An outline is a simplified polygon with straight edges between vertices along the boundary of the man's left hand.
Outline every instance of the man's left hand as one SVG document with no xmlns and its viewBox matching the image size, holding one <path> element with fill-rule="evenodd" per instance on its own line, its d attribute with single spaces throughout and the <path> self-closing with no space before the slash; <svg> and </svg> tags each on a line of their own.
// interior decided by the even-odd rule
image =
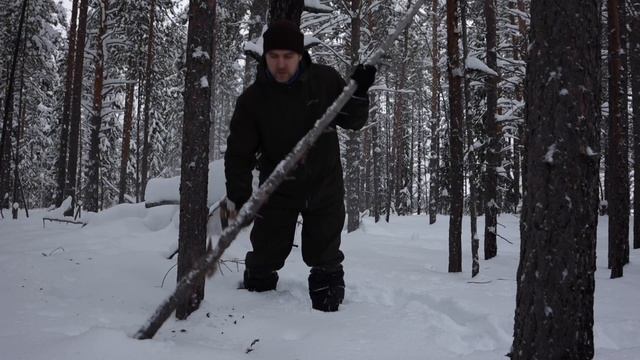
<svg viewBox="0 0 640 360">
<path fill-rule="evenodd" d="M 356 68 L 355 71 L 351 77 L 358 85 L 356 92 L 357 95 L 365 95 L 374 82 L 377 69 L 372 65 L 359 64 Z"/>
</svg>

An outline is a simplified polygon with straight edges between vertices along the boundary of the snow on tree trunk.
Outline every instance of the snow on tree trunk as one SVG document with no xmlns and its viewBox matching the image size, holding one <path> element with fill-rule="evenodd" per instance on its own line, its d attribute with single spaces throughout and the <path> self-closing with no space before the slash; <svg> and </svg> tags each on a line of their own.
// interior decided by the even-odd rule
<svg viewBox="0 0 640 360">
<path fill-rule="evenodd" d="M 206 251 L 208 205 L 207 207 L 209 148 L 211 86 L 204 85 L 212 82 L 212 59 L 210 55 L 214 48 L 214 33 L 210 30 L 214 28 L 216 0 L 191 0 L 189 7 L 189 18 L 185 84 L 180 193 L 180 218 L 179 235 L 178 282 L 186 277 Z M 205 278 L 203 274 L 194 279 L 190 291 L 179 299 L 176 309 L 176 318 L 185 320 L 193 311 L 197 310 L 204 295 Z"/>
<path fill-rule="evenodd" d="M 623 74 L 620 17 L 620 5 L 617 0 L 608 0 L 609 59 L 609 108 L 608 159 L 609 183 L 608 199 L 609 226 L 608 230 L 609 238 L 609 249 L 608 264 L 611 271 L 611 279 L 623 276 L 624 256 L 624 243 L 628 243 L 629 209 L 628 149 L 627 136 L 628 130 L 624 120 L 622 96 L 626 97 L 626 90 L 624 94 L 621 85 Z"/>
<path fill-rule="evenodd" d="M 458 0 L 447 0 L 447 45 L 450 119 L 449 138 L 450 160 L 449 176 L 450 192 L 449 252 L 449 272 L 462 272 L 461 246 L 463 203 L 463 133 L 462 124 L 463 120 L 462 97 L 462 80 L 464 72 L 459 51 L 459 39 Z"/>
<path fill-rule="evenodd" d="M 595 252 L 598 206 L 599 120 L 600 72 L 600 30 L 599 1 L 564 2 L 561 9 L 554 0 L 533 0 L 531 11 L 531 42 L 526 74 L 527 157 L 528 161 L 527 188 L 523 201 L 520 262 L 518 269 L 514 335 L 510 359 L 592 359 L 594 355 L 593 324 Z"/>
</svg>

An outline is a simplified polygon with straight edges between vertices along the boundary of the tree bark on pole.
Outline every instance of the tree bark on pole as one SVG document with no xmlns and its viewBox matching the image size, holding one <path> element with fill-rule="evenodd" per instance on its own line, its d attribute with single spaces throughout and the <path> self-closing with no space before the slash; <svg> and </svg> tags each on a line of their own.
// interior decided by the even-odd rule
<svg viewBox="0 0 640 360">
<path fill-rule="evenodd" d="M 449 171 L 450 195 L 451 204 L 450 209 L 449 236 L 449 272 L 462 272 L 461 242 L 463 206 L 463 136 L 462 81 L 464 70 L 460 57 L 459 46 L 459 35 L 458 0 L 447 0 L 447 43 L 448 65 L 450 125 L 449 131 L 450 167 Z"/>
<path fill-rule="evenodd" d="M 72 196 L 72 207 L 63 214 L 66 216 L 73 216 L 73 210 L 77 204 L 76 191 L 78 160 L 80 141 L 81 105 L 82 100 L 84 59 L 84 53 L 86 41 L 86 32 L 88 5 L 88 0 L 80 0 L 78 19 L 78 25 L 74 60 L 73 87 L 71 102 L 71 110 L 68 159 L 67 170 L 68 168 L 65 189 L 65 197 Z"/>
<path fill-rule="evenodd" d="M 60 122 L 60 144 L 57 162 L 57 191 L 55 199 L 55 203 L 56 207 L 60 207 L 64 197 L 65 182 L 66 178 L 69 140 L 69 131 L 70 117 L 71 101 L 73 90 L 74 61 L 77 38 L 76 39 L 78 8 L 78 4 L 79 0 L 73 0 L 72 7 L 71 18 L 68 36 L 68 51 L 66 64 L 65 93 L 63 103 L 63 110 Z"/>
<path fill-rule="evenodd" d="M 532 0 L 531 9 L 530 48 L 526 74 L 527 168 L 527 189 L 523 201 L 520 260 L 517 273 L 517 289 L 513 343 L 510 355 L 512 360 L 539 359 L 592 359 L 594 355 L 593 330 L 594 319 L 595 251 L 597 230 L 600 129 L 600 1 L 563 2 L 559 8 L 556 0 Z"/>
<path fill-rule="evenodd" d="M 14 109 L 13 98 L 15 75 L 22 38 L 23 31 L 28 0 L 23 0 L 20 14 L 18 30 L 14 44 L 14 49 L 9 73 L 8 84 L 6 91 L 3 124 L 2 132 L 0 140 L 0 209 L 8 207 L 9 191 L 11 181 L 10 177 L 11 163 L 11 130 L 13 127 L 13 113 Z"/>
<path fill-rule="evenodd" d="M 209 127 L 212 74 L 212 53 L 214 49 L 214 29 L 216 0 L 191 0 L 189 6 L 189 17 L 185 83 L 180 194 L 180 214 L 178 272 L 177 278 L 179 283 L 194 268 L 197 262 L 206 252 L 207 223 L 208 209 L 207 205 L 209 148 Z M 179 319 L 186 319 L 193 311 L 197 310 L 204 295 L 205 276 L 201 274 L 193 279 L 190 291 L 178 300 L 175 316 Z"/>
</svg>

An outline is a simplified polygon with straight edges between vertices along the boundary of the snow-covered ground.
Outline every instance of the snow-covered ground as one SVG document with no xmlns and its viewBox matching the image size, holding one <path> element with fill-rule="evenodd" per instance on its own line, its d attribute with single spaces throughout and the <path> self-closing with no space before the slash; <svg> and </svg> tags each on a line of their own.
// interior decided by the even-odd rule
<svg viewBox="0 0 640 360">
<path fill-rule="evenodd" d="M 152 340 L 138 341 L 130 337 L 146 320 L 175 284 L 175 261 L 164 258 L 175 248 L 177 233 L 176 206 L 146 209 L 141 205 L 120 205 L 92 217 L 87 227 L 48 222 L 44 229 L 41 220 L 47 211 L 34 211 L 30 219 L 0 220 L 0 359 L 86 360 L 91 359 L 152 359 L 156 360 L 243 359 L 287 360 L 368 359 L 501 359 L 508 351 L 511 343 L 515 297 L 515 276 L 519 251 L 518 218 L 509 215 L 501 216 L 499 232 L 515 244 L 500 241 L 498 258 L 481 262 L 481 274 L 473 280 L 470 276 L 470 249 L 467 217 L 464 223 L 464 274 L 447 274 L 447 217 L 439 217 L 436 224 L 429 226 L 424 216 L 393 217 L 390 223 L 375 223 L 367 217 L 360 231 L 343 236 L 347 288 L 345 302 L 338 313 L 324 313 L 312 310 L 307 291 L 308 270 L 302 261 L 299 249 L 295 248 L 281 273 L 277 292 L 253 293 L 235 289 L 242 276 L 242 267 L 229 262 L 217 276 L 207 282 L 206 297 L 200 309 L 184 321 L 169 320 Z M 601 218 L 599 227 L 598 260 L 594 333 L 597 360 L 640 359 L 640 250 L 633 250 L 623 279 L 609 280 L 606 265 L 606 218 Z M 242 259 L 249 246 L 248 233 L 246 229 L 223 257 L 227 260 Z M 162 288 L 161 283 L 168 270 L 168 275 Z"/>
</svg>

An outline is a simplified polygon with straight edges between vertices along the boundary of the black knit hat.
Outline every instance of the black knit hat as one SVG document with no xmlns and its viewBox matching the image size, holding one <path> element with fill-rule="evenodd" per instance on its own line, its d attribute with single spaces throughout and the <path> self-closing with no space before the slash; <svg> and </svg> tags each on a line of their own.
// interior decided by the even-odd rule
<svg viewBox="0 0 640 360">
<path fill-rule="evenodd" d="M 271 24 L 263 36 L 263 53 L 265 54 L 271 50 L 291 50 L 300 54 L 304 54 L 304 37 L 295 23 L 285 20 L 280 20 Z"/>
</svg>

